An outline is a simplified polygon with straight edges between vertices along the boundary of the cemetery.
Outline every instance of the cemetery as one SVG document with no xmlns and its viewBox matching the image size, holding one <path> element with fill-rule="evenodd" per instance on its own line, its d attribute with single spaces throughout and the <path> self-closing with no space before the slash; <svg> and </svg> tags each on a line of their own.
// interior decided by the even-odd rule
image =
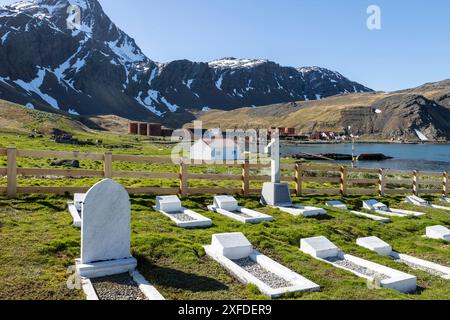
<svg viewBox="0 0 450 320">
<path fill-rule="evenodd" d="M 416 291 L 417 281 L 416 277 L 385 266 L 344 253 L 335 245 L 325 237 L 321 236 L 320 237 L 301 239 L 301 251 L 314 257 L 320 260 L 331 264 L 336 267 L 349 271 L 360 277 L 365 278 L 377 284 L 379 283 L 381 287 L 390 288 L 405 293 L 411 293 Z"/>
<path fill-rule="evenodd" d="M 310 174 L 333 170 L 326 166 L 314 166 L 271 159 L 270 165 L 253 165 L 242 161 L 232 165 L 222 166 L 206 163 L 197 166 L 174 162 L 153 146 L 134 151 L 140 156 L 123 153 L 96 153 L 88 146 L 85 150 L 43 151 L 10 148 L 0 152 L 0 158 L 4 157 L 5 187 L 0 186 L 0 245 L 3 251 L 0 263 L 0 297 L 6 299 L 169 300 L 236 299 L 374 299 L 450 299 L 447 267 L 450 263 L 448 243 L 450 220 L 447 210 L 432 206 L 436 203 L 450 209 L 441 199 L 443 192 L 426 192 L 423 197 L 430 205 L 421 207 L 415 215 L 416 204 L 404 202 L 405 195 L 411 194 L 411 189 L 389 189 L 383 182 L 369 194 L 350 185 L 358 178 L 344 179 L 354 173 L 351 169 L 336 168 L 342 179 Z M 76 159 L 80 161 L 80 169 L 46 169 L 47 158 L 52 161 L 56 158 Z M 256 174 L 261 167 L 270 167 L 270 176 Z M 366 237 L 379 237 L 389 241 L 389 245 L 382 244 Z M 269 154 L 277 148 L 276 141 L 266 150 Z M 73 276 L 79 286 L 66 285 Z M 368 184 L 371 179 L 360 175 L 361 183 Z M 328 179 L 338 183 L 336 193 Z"/>
</svg>

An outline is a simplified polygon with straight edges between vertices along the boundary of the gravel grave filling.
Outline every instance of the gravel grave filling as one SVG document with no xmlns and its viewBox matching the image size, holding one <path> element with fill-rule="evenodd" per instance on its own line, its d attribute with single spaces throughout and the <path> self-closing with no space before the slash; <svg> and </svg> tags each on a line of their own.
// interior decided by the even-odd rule
<svg viewBox="0 0 450 320">
<path fill-rule="evenodd" d="M 169 213 L 169 215 L 180 221 L 184 221 L 185 222 L 190 221 L 194 221 L 197 220 L 188 215 L 184 213 L 180 212 L 175 212 L 177 213 Z"/>
<path fill-rule="evenodd" d="M 241 216 L 245 218 L 253 218 L 253 217 L 247 214 L 243 213 L 240 211 L 234 211 L 230 212 L 233 213 L 233 214 Z"/>
<path fill-rule="evenodd" d="M 383 280 L 389 279 L 390 277 L 386 275 L 379 273 L 367 268 L 354 263 L 345 259 L 338 257 L 333 257 L 325 259 L 325 260 L 334 264 L 354 271 L 364 275 L 375 279 L 380 281 Z"/>
<path fill-rule="evenodd" d="M 149 300 L 142 292 L 137 284 L 133 279 L 128 273 L 121 274 L 112 276 L 91 279 L 92 284 L 98 296 L 99 300 Z"/>
<path fill-rule="evenodd" d="M 243 258 L 245 259 L 233 260 L 234 264 L 235 263 L 240 267 L 254 276 L 266 284 L 273 289 L 283 288 L 292 286 L 292 283 L 267 270 L 251 259 L 249 258 Z"/>
</svg>

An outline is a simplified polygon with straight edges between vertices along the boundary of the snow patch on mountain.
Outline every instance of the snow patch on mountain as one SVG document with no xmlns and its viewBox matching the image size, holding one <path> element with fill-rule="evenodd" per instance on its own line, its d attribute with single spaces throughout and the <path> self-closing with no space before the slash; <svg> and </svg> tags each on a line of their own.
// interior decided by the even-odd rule
<svg viewBox="0 0 450 320">
<path fill-rule="evenodd" d="M 215 84 L 218 89 L 221 90 L 222 90 L 223 76 L 223 74 L 221 74 L 219 78 L 216 82 Z"/>
<path fill-rule="evenodd" d="M 158 110 L 154 104 L 154 102 L 157 102 L 159 94 L 159 92 L 154 90 L 149 90 L 147 93 L 147 97 L 143 100 L 142 96 L 143 93 L 141 91 L 135 99 L 137 102 L 143 106 L 148 110 L 154 114 L 159 117 L 162 117 L 164 114 Z"/>
<path fill-rule="evenodd" d="M 34 93 L 38 95 L 43 100 L 56 109 L 59 109 L 58 102 L 52 97 L 47 94 L 42 92 L 40 88 L 43 84 L 46 73 L 46 69 L 39 69 L 37 75 L 35 79 L 28 83 L 23 81 L 24 80 L 18 80 L 14 81 L 17 85 L 21 87 L 31 95 L 31 93 Z"/>
<path fill-rule="evenodd" d="M 261 65 L 268 62 L 268 60 L 256 59 L 239 59 L 231 57 L 232 58 L 225 58 L 212 61 L 208 63 L 209 66 L 216 69 L 230 69 L 249 68 L 253 68 L 259 65 Z"/>
<path fill-rule="evenodd" d="M 180 107 L 175 104 L 171 104 L 171 103 L 167 101 L 165 97 L 161 97 L 161 102 L 165 104 L 169 110 L 173 113 L 177 111 L 179 108 Z"/>
<path fill-rule="evenodd" d="M 108 45 L 113 52 L 118 56 L 121 57 L 124 62 L 135 63 L 142 62 L 146 60 L 146 57 L 140 52 L 137 49 L 132 43 L 130 43 L 129 39 L 124 39 L 126 40 L 120 40 L 112 41 L 108 42 Z"/>
</svg>

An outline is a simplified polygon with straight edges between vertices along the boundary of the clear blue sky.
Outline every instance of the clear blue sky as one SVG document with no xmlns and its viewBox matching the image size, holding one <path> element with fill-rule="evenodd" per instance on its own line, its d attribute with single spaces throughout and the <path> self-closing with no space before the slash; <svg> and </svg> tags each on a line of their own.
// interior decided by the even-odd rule
<svg viewBox="0 0 450 320">
<path fill-rule="evenodd" d="M 177 59 L 187 59 L 195 61 L 207 61 L 228 56 L 247 58 L 266 58 L 287 66 L 306 66 L 315 65 L 337 70 L 351 79 L 377 90 L 394 90 L 407 88 L 434 81 L 450 78 L 450 1 L 444 0 L 370 0 L 219 0 L 134 0 L 128 1 L 100 0 L 106 12 L 117 25 L 132 36 L 150 59 L 161 62 L 165 62 Z M 382 30 L 369 31 L 366 26 L 367 15 L 366 10 L 371 3 L 380 6 L 382 11 Z M 10 3 L 14 0 L 0 0 L 0 4 Z"/>
</svg>

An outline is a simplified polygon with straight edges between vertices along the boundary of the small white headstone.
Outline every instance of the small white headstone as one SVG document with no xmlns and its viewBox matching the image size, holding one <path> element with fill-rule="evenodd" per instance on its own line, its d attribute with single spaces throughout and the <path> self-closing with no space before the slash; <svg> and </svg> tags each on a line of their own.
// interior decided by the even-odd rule
<svg viewBox="0 0 450 320">
<path fill-rule="evenodd" d="M 178 212 L 182 211 L 182 205 L 180 199 L 176 196 L 160 196 L 156 197 L 156 210 L 161 211 L 163 211 L 169 213 L 174 212 Z"/>
<path fill-rule="evenodd" d="M 230 196 L 218 196 L 214 197 L 214 206 L 221 209 L 232 212 L 237 210 L 238 208 L 238 202 L 234 197 Z"/>
<path fill-rule="evenodd" d="M 105 179 L 92 187 L 88 192 L 85 197 L 82 210 L 83 212 L 81 236 L 81 264 L 87 264 L 115 260 L 131 258 L 130 249 L 130 229 L 131 207 L 128 193 L 122 186 L 110 179 Z"/>
<path fill-rule="evenodd" d="M 318 258 L 324 259 L 338 256 L 340 252 L 338 247 L 334 245 L 331 241 L 330 241 L 325 237 L 321 236 L 319 237 L 309 238 L 301 240 L 301 244 L 300 249 L 304 252 Z"/>
<path fill-rule="evenodd" d="M 441 240 L 450 241 L 450 229 L 447 228 L 443 226 L 434 226 L 430 227 L 427 227 L 426 230 L 426 235 L 428 238 Z"/>
<path fill-rule="evenodd" d="M 326 203 L 325 204 L 330 207 L 338 208 L 339 209 L 346 210 L 348 209 L 346 205 L 340 201 L 326 201 Z"/>
<path fill-rule="evenodd" d="M 364 238 L 361 238 L 357 239 L 357 244 L 362 247 L 366 248 L 379 254 L 388 256 L 392 254 L 392 247 L 388 244 L 377 237 L 368 237 Z"/>
<path fill-rule="evenodd" d="M 241 233 L 225 233 L 223 234 L 214 234 L 212 237 L 212 243 L 211 245 L 214 251 L 219 254 L 222 255 L 231 260 L 236 260 L 245 258 L 249 256 L 253 252 L 253 248 L 251 244 L 245 236 Z"/>
<path fill-rule="evenodd" d="M 376 200 L 366 200 L 364 201 L 363 202 L 363 208 L 369 210 L 373 211 L 374 210 L 385 211 L 389 211 L 389 210 L 388 206 Z"/>
</svg>

